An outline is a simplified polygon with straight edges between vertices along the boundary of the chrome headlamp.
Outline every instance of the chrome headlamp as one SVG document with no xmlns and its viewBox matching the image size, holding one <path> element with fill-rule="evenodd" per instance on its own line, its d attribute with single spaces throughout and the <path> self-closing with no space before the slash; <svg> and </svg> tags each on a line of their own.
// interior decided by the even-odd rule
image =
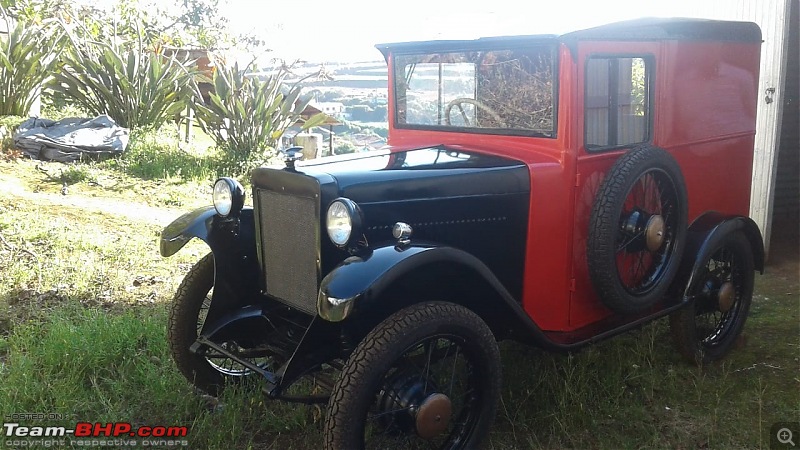
<svg viewBox="0 0 800 450">
<path fill-rule="evenodd" d="M 332 202 L 328 208 L 326 216 L 326 225 L 328 236 L 335 245 L 340 248 L 348 248 L 354 246 L 352 240 L 360 238 L 362 231 L 362 221 L 360 209 L 356 203 L 349 199 L 345 198 L 338 198 Z"/>
<path fill-rule="evenodd" d="M 243 207 L 245 194 L 243 188 L 239 182 L 231 178 L 224 177 L 217 180 L 214 185 L 213 194 L 213 205 L 218 214 L 222 217 L 237 216 Z"/>
</svg>

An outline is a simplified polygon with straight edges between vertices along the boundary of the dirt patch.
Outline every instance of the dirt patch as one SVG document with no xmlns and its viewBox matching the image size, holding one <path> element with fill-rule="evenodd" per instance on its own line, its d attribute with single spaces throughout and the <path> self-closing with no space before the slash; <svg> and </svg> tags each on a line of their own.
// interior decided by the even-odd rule
<svg viewBox="0 0 800 450">
<path fill-rule="evenodd" d="M 69 194 L 69 185 L 63 194 L 61 192 L 35 191 L 30 188 L 30 181 L 13 174 L 0 172 L 0 191 L 6 196 L 10 196 L 13 202 L 21 200 L 25 200 L 43 207 L 55 207 L 69 209 L 71 213 L 87 212 L 96 212 L 123 217 L 130 219 L 165 226 L 187 211 L 185 209 L 156 207 L 106 196 L 100 197 L 89 197 L 79 194 Z"/>
</svg>

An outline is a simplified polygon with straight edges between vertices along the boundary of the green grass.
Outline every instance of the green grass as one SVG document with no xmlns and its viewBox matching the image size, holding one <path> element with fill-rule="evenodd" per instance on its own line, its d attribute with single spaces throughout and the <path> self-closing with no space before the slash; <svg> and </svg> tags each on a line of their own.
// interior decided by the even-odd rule
<svg viewBox="0 0 800 450">
<path fill-rule="evenodd" d="M 0 391 L 0 415 L 24 412 L 49 412 L 63 414 L 68 417 L 56 425 L 68 426 L 83 420 L 104 422 L 127 421 L 137 426 L 160 424 L 191 427 L 189 438 L 193 448 L 244 448 L 252 442 L 274 439 L 286 430 L 297 432 L 313 424 L 313 416 L 305 408 L 283 405 L 267 410 L 257 388 L 253 383 L 228 390 L 220 400 L 223 406 L 213 409 L 204 398 L 196 394 L 174 368 L 167 350 L 164 328 L 166 309 L 164 304 L 131 308 L 112 314 L 100 310 L 63 307 L 42 323 L 29 323 L 18 327 L 6 341 L 6 355 L 3 373 L 4 385 L 14 387 Z"/>
<path fill-rule="evenodd" d="M 107 167 L 120 170 L 128 175 L 147 180 L 160 179 L 186 179 L 190 180 L 205 179 L 213 179 L 216 175 L 220 160 L 216 152 L 206 151 L 199 154 L 182 149 L 178 144 L 178 130 L 171 127 L 166 127 L 157 132 L 134 132 L 131 136 L 129 148 L 121 158 L 107 163 Z"/>
<path fill-rule="evenodd" d="M 196 393 L 178 372 L 168 354 L 165 331 L 169 301 L 188 268 L 208 251 L 204 243 L 194 242 L 169 259 L 159 256 L 156 244 L 161 227 L 155 221 L 118 213 L 114 208 L 181 206 L 173 214 L 209 203 L 211 178 L 189 159 L 186 166 L 166 167 L 171 163 L 90 163 L 68 166 L 28 162 L 0 163 L 0 185 L 7 194 L 0 198 L 0 415 L 26 412 L 67 413 L 63 426 L 79 421 L 128 421 L 141 425 L 188 425 L 190 448 L 217 449 L 243 448 L 306 449 L 320 447 L 324 409 L 265 401 L 257 379 L 226 391 L 217 403 Z M 666 320 L 570 355 L 556 355 L 510 342 L 502 344 L 504 383 L 502 402 L 487 449 L 572 448 L 768 448 L 770 424 L 780 421 L 800 421 L 800 321 L 796 256 L 757 278 L 756 297 L 741 343 L 725 361 L 703 369 L 686 364 L 672 347 Z M 65 176 L 70 177 L 70 193 L 64 198 L 58 193 Z M 144 157 L 158 152 L 158 143 L 140 150 Z M 203 159 L 203 152 L 188 155 Z M 191 172 L 198 178 L 185 180 Z"/>
<path fill-rule="evenodd" d="M 572 356 L 554 355 L 513 344 L 504 345 L 505 377 L 505 396 L 492 439 L 494 448 L 769 448 L 768 428 L 775 422 L 800 419 L 800 382 L 797 378 L 797 324 L 794 331 L 794 341 L 772 345 L 763 333 L 777 325 L 754 315 L 748 325 L 749 344 L 737 349 L 724 361 L 706 368 L 694 367 L 684 362 L 671 347 L 668 324 L 661 321 L 640 330 L 595 346 Z M 790 315 L 780 321 L 797 321 L 797 312 L 788 300 L 781 308 Z"/>
</svg>

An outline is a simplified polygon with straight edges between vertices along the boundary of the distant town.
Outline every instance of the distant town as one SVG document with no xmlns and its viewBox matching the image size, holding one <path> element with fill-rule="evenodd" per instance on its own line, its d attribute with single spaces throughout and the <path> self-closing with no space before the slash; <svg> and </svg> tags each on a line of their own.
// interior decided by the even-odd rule
<svg viewBox="0 0 800 450">
<path fill-rule="evenodd" d="M 305 95 L 313 97 L 309 105 L 311 112 L 319 111 L 330 117 L 324 125 L 305 132 L 296 129 L 290 130 L 285 139 L 284 145 L 299 145 L 311 148 L 309 157 L 315 157 L 345 154 L 378 149 L 386 145 L 388 134 L 387 114 L 388 110 L 386 62 L 379 61 L 352 63 L 302 63 L 292 67 L 292 77 L 286 80 L 290 83 L 300 81 Z"/>
</svg>

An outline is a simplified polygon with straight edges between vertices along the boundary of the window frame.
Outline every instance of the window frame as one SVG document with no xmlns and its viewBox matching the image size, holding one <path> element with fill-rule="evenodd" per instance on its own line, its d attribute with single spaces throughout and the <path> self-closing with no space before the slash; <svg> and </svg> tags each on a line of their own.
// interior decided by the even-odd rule
<svg viewBox="0 0 800 450">
<path fill-rule="evenodd" d="M 583 72 L 583 148 L 588 153 L 594 153 L 621 149 L 653 142 L 655 107 L 656 63 L 655 55 L 651 53 L 635 52 L 633 53 L 592 53 L 585 58 Z M 589 64 L 591 60 L 598 59 L 616 60 L 623 59 L 635 59 L 633 58 L 643 59 L 645 67 L 646 109 L 647 121 L 645 129 L 646 134 L 644 140 L 637 142 L 621 144 L 589 146 L 588 141 L 587 112 L 588 108 Z M 613 109 L 609 106 L 608 132 L 610 137 L 612 122 L 617 128 L 619 115 L 615 112 L 613 120 L 610 113 Z M 619 82 L 618 74 L 614 81 Z M 612 79 L 609 75 L 609 87 Z"/>
<path fill-rule="evenodd" d="M 559 113 L 560 71 L 560 61 L 561 55 L 557 44 L 547 42 L 543 43 L 511 45 L 491 45 L 476 47 L 460 48 L 425 49 L 428 51 L 410 51 L 396 52 L 392 54 L 392 70 L 397 71 L 397 57 L 409 55 L 424 55 L 428 52 L 449 52 L 478 51 L 496 51 L 522 49 L 534 47 L 546 47 L 550 50 L 552 59 L 552 78 L 553 126 L 552 135 L 548 136 L 534 130 L 522 129 L 465 127 L 457 127 L 442 125 L 428 125 L 400 123 L 397 113 L 398 103 L 398 92 L 395 81 L 392 87 L 395 107 L 393 123 L 393 128 L 405 130 L 434 131 L 440 131 L 452 133 L 463 133 L 505 136 L 520 136 L 558 140 Z M 390 80 L 398 75 L 390 73 Z"/>
</svg>

